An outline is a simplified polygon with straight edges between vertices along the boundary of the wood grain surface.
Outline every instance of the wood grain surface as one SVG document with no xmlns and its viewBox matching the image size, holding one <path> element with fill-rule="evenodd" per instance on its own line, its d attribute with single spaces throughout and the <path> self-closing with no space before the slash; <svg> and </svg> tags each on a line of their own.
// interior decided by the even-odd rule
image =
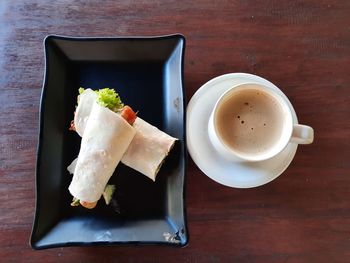
<svg viewBox="0 0 350 263">
<path fill-rule="evenodd" d="M 0 0 L 0 262 L 227 262 L 350 262 L 350 15 L 350 1 L 311 0 L 307 1 L 272 0 L 260 1 L 245 0 L 225 1 L 156 1 L 32 0 Z M 187 102 L 201 85 L 215 76 L 231 72 L 247 72 L 265 77 L 281 88 L 295 106 L 300 122 L 311 125 L 315 131 L 315 140 L 312 145 L 299 147 L 297 154 L 290 167 L 276 180 L 262 187 L 246 190 L 233 189 L 219 185 L 207 177 L 189 160 L 187 179 L 187 208 L 190 237 L 189 246 L 182 248 L 149 246 L 139 247 L 60 248 L 38 251 L 32 250 L 28 244 L 35 207 L 35 169 L 39 105 L 44 68 L 43 38 L 50 33 L 74 36 L 142 36 L 160 35 L 181 32 L 187 39 L 185 59 L 185 82 Z"/>
</svg>

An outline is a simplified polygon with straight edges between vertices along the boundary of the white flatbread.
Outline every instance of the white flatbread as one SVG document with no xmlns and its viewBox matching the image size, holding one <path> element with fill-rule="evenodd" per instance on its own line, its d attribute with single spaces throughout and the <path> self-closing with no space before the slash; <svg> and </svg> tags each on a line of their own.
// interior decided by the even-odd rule
<svg viewBox="0 0 350 263">
<path fill-rule="evenodd" d="M 137 117 L 133 126 L 136 130 L 136 134 L 129 146 L 121 161 L 124 164 L 136 170 L 145 175 L 154 181 L 159 170 L 165 158 L 168 154 L 177 139 L 167 134 L 138 117 Z M 86 89 L 80 96 L 79 103 L 75 115 L 75 127 L 79 135 L 84 134 L 85 125 L 84 124 L 84 120 L 88 121 L 93 103 L 97 97 L 96 93 L 90 89 Z"/>
<path fill-rule="evenodd" d="M 122 163 L 136 170 L 145 175 L 154 181 L 159 170 L 165 158 L 173 146 L 176 139 L 163 132 L 140 118 L 137 118 L 132 126 L 136 129 L 136 134 L 122 158 Z"/>
<path fill-rule="evenodd" d="M 97 94 L 92 90 L 90 89 L 86 89 L 83 93 L 79 95 L 79 102 L 74 117 L 74 123 L 77 134 L 78 133 L 82 138 L 88 119 L 92 109 L 92 107 L 97 98 Z"/>
<path fill-rule="evenodd" d="M 77 158 L 73 160 L 71 164 L 67 167 L 67 169 L 70 174 L 74 174 L 74 172 L 78 158 Z"/>
<path fill-rule="evenodd" d="M 100 199 L 107 183 L 137 131 L 118 114 L 106 108 L 101 106 L 94 102 L 92 109 L 84 130 L 80 150 L 76 164 L 72 181 L 69 188 L 71 194 L 78 199 L 88 202 L 94 202 Z"/>
</svg>

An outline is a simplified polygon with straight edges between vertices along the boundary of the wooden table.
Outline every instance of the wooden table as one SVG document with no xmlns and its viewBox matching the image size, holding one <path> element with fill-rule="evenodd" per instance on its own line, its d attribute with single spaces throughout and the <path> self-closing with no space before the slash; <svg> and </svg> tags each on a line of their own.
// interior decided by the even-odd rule
<svg viewBox="0 0 350 263">
<path fill-rule="evenodd" d="M 350 262 L 350 19 L 350 1 L 306 1 L 273 0 L 261 1 L 197 1 L 192 3 L 183 1 L 87 1 L 1 0 L 0 8 L 0 261 L 45 262 L 220 262 Z M 185 84 L 188 101 L 200 86 L 213 77 L 230 72 L 246 72 L 263 76 L 279 86 L 295 106 L 300 122 L 311 125 L 315 131 L 315 142 L 310 146 L 301 146 L 290 167 L 276 180 L 262 187 L 246 190 L 233 189 L 217 184 L 202 173 L 190 159 L 188 166 L 187 183 L 187 210 L 190 235 L 189 245 L 184 248 L 159 247 L 155 246 L 139 247 L 59 248 L 40 251 L 33 251 L 28 244 L 32 224 L 35 201 L 35 168 L 39 104 L 44 68 L 43 38 L 48 34 L 58 34 L 74 36 L 121 36 L 170 34 L 178 32 L 187 37 L 185 60 Z"/>
</svg>

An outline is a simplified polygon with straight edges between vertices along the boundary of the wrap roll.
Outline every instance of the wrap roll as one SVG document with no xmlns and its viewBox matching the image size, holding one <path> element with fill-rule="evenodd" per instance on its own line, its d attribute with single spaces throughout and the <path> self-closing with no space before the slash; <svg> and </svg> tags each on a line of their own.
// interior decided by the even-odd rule
<svg viewBox="0 0 350 263">
<path fill-rule="evenodd" d="M 76 132 L 82 137 L 93 105 L 97 98 L 97 94 L 92 90 L 90 89 L 86 89 L 83 93 L 79 95 L 78 106 L 74 115 L 74 124 Z"/>
<path fill-rule="evenodd" d="M 168 154 L 172 148 L 176 139 L 172 137 L 138 117 L 135 121 L 134 126 L 136 133 L 126 152 L 125 153 L 122 158 L 122 163 L 132 168 L 145 175 L 154 181 L 159 170 L 165 158 Z"/>
<path fill-rule="evenodd" d="M 136 131 L 131 125 L 118 114 L 102 106 L 93 101 L 89 117 L 84 122 L 85 127 L 82 138 L 80 151 L 75 165 L 73 178 L 69 188 L 70 193 L 76 198 L 88 202 L 94 202 L 99 200 L 104 190 L 107 183 L 135 135 Z M 78 108 L 76 115 L 80 112 Z"/>
<path fill-rule="evenodd" d="M 139 117 L 137 117 L 133 125 L 136 131 L 136 133 L 127 150 L 121 160 L 122 163 L 139 172 L 145 175 L 154 181 L 159 170 L 165 158 L 174 145 L 174 144 L 177 139 L 169 135 L 143 120 Z M 75 114 L 74 123 L 77 131 L 80 136 L 84 135 L 86 123 L 89 119 L 93 103 L 96 99 L 97 96 L 95 92 L 90 89 L 86 89 L 80 96 L 78 106 Z M 72 170 L 71 166 L 68 170 Z M 74 164 L 72 163 L 73 167 L 74 169 Z"/>
</svg>

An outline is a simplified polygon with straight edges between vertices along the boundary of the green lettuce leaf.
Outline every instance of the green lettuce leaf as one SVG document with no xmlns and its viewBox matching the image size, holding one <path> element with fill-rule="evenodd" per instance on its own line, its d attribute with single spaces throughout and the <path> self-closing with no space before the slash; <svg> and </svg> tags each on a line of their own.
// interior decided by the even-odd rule
<svg viewBox="0 0 350 263">
<path fill-rule="evenodd" d="M 84 88 L 80 87 L 79 89 L 79 93 L 80 95 L 86 90 Z"/>
<path fill-rule="evenodd" d="M 73 198 L 73 199 L 71 203 L 71 206 L 79 206 L 80 204 L 80 200 L 74 197 Z"/>
<path fill-rule="evenodd" d="M 103 197 L 105 201 L 105 202 L 108 206 L 116 189 L 115 185 L 111 185 L 107 184 L 103 193 Z"/>
<path fill-rule="evenodd" d="M 97 101 L 98 104 L 104 107 L 108 108 L 113 111 L 116 112 L 120 110 L 124 107 L 124 105 L 121 100 L 118 94 L 118 93 L 115 92 L 115 90 L 108 88 L 103 88 L 105 89 L 100 89 L 97 91 L 96 92 L 98 96 Z"/>
</svg>

